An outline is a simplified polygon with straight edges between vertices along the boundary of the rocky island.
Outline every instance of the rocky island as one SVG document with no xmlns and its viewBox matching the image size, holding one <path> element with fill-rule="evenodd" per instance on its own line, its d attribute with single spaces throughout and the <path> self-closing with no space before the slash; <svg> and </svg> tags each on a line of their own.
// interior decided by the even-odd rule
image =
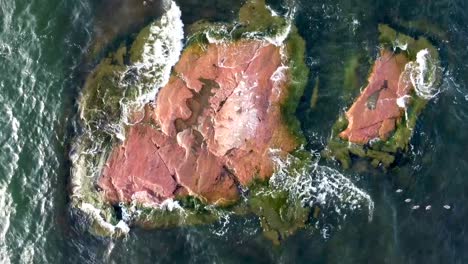
<svg viewBox="0 0 468 264">
<path fill-rule="evenodd" d="M 182 52 L 180 11 L 174 2 L 168 7 L 168 11 L 158 20 L 141 31 L 130 46 L 124 44 L 100 63 L 87 79 L 80 101 L 80 120 L 83 130 L 72 151 L 72 205 L 79 214 L 84 213 L 89 221 L 90 231 L 103 236 L 116 236 L 128 232 L 128 226 L 158 227 L 205 223 L 218 219 L 217 210 L 230 210 L 244 214 L 257 214 L 267 235 L 274 241 L 278 241 L 306 223 L 309 210 L 290 198 L 284 190 L 254 193 L 268 188 L 268 180 L 276 170 L 272 156 L 283 158 L 293 152 L 304 140 L 294 113 L 308 77 L 308 70 L 304 63 L 304 43 L 290 19 L 278 16 L 269 9 L 262 0 L 253 0 L 246 3 L 239 12 L 239 20 L 235 24 L 199 22 L 188 28 L 189 35 Z M 166 35 L 165 30 L 176 30 Z"/>
<path fill-rule="evenodd" d="M 437 92 L 441 74 L 438 59 L 438 51 L 426 38 L 422 37 L 416 39 L 398 32 L 386 25 L 379 25 L 381 49 L 380 54 L 376 60 L 370 72 L 368 83 L 349 109 L 340 117 L 333 127 L 332 136 L 327 148 L 324 152 L 326 156 L 335 158 L 346 168 L 351 166 L 353 156 L 370 159 L 373 166 L 381 166 L 385 168 L 394 163 L 396 155 L 407 150 L 417 119 L 427 103 Z"/>
</svg>

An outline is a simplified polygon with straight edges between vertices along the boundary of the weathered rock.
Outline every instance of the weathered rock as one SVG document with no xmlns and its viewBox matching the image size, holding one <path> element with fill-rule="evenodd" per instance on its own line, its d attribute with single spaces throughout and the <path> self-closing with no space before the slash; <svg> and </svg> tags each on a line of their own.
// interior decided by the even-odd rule
<svg viewBox="0 0 468 264">
<path fill-rule="evenodd" d="M 119 202 L 129 202 L 133 199 L 143 200 L 147 202 L 158 203 L 163 199 L 172 197 L 177 185 L 164 161 L 158 153 L 159 146 L 156 143 L 164 140 L 159 133 L 149 126 L 142 125 L 138 125 L 131 128 L 128 135 L 128 139 L 125 145 L 115 148 L 103 170 L 103 177 L 101 177 L 100 184 L 104 190 L 108 200 L 115 204 Z"/>
<path fill-rule="evenodd" d="M 124 144 L 115 148 L 107 162 L 99 183 L 109 201 L 114 202 L 120 201 L 129 202 L 133 200 L 143 203 L 156 203 L 175 196 L 178 189 L 183 188 L 187 190 L 187 194 L 194 195 L 210 203 L 218 203 L 222 204 L 238 200 L 237 182 L 246 186 L 256 178 L 267 179 L 273 172 L 273 164 L 269 156 L 269 150 L 273 148 L 286 152 L 292 151 L 297 145 L 295 138 L 290 134 L 281 119 L 280 105 L 287 94 L 286 75 L 287 68 L 283 67 L 279 47 L 262 41 L 250 40 L 243 40 L 227 44 L 209 44 L 203 51 L 197 45 L 186 49 L 175 68 L 175 72 L 170 81 L 158 94 L 154 111 L 150 113 L 154 127 L 149 124 L 140 124 L 130 127 Z"/>
<path fill-rule="evenodd" d="M 339 134 L 341 138 L 354 143 L 363 144 L 368 143 L 371 139 L 378 138 L 382 140 L 386 140 L 394 130 L 397 119 L 401 118 L 405 111 L 399 107 L 397 103 L 398 98 L 408 95 L 410 89 L 410 84 L 403 81 L 400 77 L 408 60 L 403 54 L 393 54 L 390 50 L 383 49 L 380 56 L 376 61 L 371 72 L 369 79 L 369 83 L 351 107 L 346 113 L 346 117 L 348 121 L 348 128 Z"/>
</svg>

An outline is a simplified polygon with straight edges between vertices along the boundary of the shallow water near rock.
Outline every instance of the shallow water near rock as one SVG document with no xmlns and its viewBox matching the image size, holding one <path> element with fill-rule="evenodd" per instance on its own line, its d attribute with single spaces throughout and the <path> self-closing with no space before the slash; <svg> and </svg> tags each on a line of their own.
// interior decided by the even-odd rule
<svg viewBox="0 0 468 264">
<path fill-rule="evenodd" d="M 337 164 L 322 161 L 315 165 L 318 179 L 328 183 L 343 182 L 348 188 L 333 190 L 346 193 L 360 191 L 372 200 L 373 208 L 355 208 L 339 199 L 343 193 L 324 193 L 325 203 L 314 228 L 303 229 L 276 246 L 262 236 L 260 224 L 256 218 L 225 214 L 219 222 L 202 226 L 156 230 L 132 229 L 127 238 L 114 240 L 98 238 L 89 234 L 80 218 L 70 217 L 67 186 L 70 174 L 69 151 L 70 143 L 78 128 L 76 124 L 76 101 L 84 79 L 100 55 L 91 56 L 98 32 L 117 32 L 115 45 L 161 14 L 160 4 L 141 6 L 143 1 L 129 1 L 122 7 L 122 1 L 72 1 L 50 0 L 46 2 L 18 0 L 12 1 L 0 0 L 0 140 L 2 148 L 0 155 L 0 263 L 150 263 L 183 262 L 197 263 L 266 262 L 292 263 L 299 262 L 330 263 L 463 263 L 468 261 L 468 254 L 466 190 L 468 186 L 468 152 L 465 144 L 468 140 L 468 53 L 467 2 L 462 0 L 424 1 L 362 1 L 356 2 L 333 0 L 316 3 L 312 1 L 269 1 L 278 13 L 287 12 L 287 5 L 296 7 L 295 22 L 307 45 L 307 63 L 311 71 L 310 80 L 297 112 L 308 143 L 305 149 L 320 152 L 325 146 L 336 118 L 350 105 L 364 83 L 372 62 L 379 53 L 377 23 L 388 23 L 408 34 L 427 36 L 438 48 L 444 72 L 440 91 L 430 102 L 419 119 L 411 143 L 410 154 L 401 158 L 397 167 L 387 171 L 371 169 L 368 163 L 356 161 L 350 170 L 344 170 Z M 242 2 L 222 0 L 199 1 L 179 0 L 183 23 L 188 24 L 203 18 L 217 21 L 234 19 Z M 356 87 L 345 87 L 345 69 L 350 61 L 358 61 Z M 316 78 L 319 82 L 315 108 L 310 107 Z M 116 24 L 111 15 L 121 16 L 123 22 Z M 135 14 L 143 16 L 133 20 Z"/>
</svg>

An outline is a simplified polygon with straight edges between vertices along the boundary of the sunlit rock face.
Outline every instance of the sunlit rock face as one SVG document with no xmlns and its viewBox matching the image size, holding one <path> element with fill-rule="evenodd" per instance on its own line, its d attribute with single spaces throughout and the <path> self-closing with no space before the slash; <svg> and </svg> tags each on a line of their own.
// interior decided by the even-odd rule
<svg viewBox="0 0 468 264">
<path fill-rule="evenodd" d="M 395 129 L 397 120 L 404 114 L 404 110 L 399 107 L 397 103 L 398 98 L 402 98 L 408 95 L 411 88 L 410 84 L 400 77 L 408 60 L 406 56 L 402 54 L 395 54 L 388 50 L 383 49 L 380 56 L 376 61 L 372 69 L 367 86 L 346 113 L 346 117 L 349 123 L 346 129 L 340 133 L 340 137 L 351 142 L 361 144 L 367 144 L 371 139 L 379 138 L 385 141 Z"/>
<path fill-rule="evenodd" d="M 145 108 L 145 118 L 139 123 L 128 128 L 126 140 L 112 151 L 98 182 L 104 193 L 107 200 L 114 203 L 136 201 L 147 204 L 157 204 L 168 198 L 187 195 L 193 195 L 210 203 L 225 204 L 238 200 L 240 185 L 246 186 L 256 178 L 263 179 L 270 177 L 273 172 L 273 165 L 270 155 L 270 149 L 277 149 L 285 153 L 294 150 L 297 146 L 296 140 L 290 133 L 282 120 L 280 107 L 286 96 L 288 68 L 283 66 L 280 47 L 258 40 L 240 40 L 231 43 L 217 44 L 209 44 L 203 47 L 196 44 L 187 47 L 174 69 L 172 76 L 167 85 L 160 90 L 154 103 Z"/>
</svg>

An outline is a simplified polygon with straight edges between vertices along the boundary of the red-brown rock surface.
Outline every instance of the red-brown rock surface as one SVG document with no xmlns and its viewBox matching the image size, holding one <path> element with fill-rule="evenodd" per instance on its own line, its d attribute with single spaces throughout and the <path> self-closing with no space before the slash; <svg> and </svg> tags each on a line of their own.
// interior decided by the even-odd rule
<svg viewBox="0 0 468 264">
<path fill-rule="evenodd" d="M 128 128 L 126 140 L 121 146 L 116 146 L 111 153 L 98 183 L 108 200 L 115 203 L 120 201 L 127 202 L 134 200 L 145 203 L 158 203 L 165 199 L 180 195 L 194 195 L 210 203 L 227 203 L 238 199 L 238 185 L 247 185 L 256 177 L 263 179 L 270 177 L 273 171 L 273 165 L 270 155 L 270 149 L 279 149 L 283 152 L 290 152 L 297 147 L 296 141 L 282 121 L 280 106 L 287 95 L 287 68 L 282 66 L 280 48 L 264 42 L 253 41 L 239 41 L 229 44 L 209 44 L 204 50 L 196 45 L 189 46 L 182 55 L 169 82 L 159 93 L 154 108 L 146 106 L 146 118 L 140 123 Z"/>
<path fill-rule="evenodd" d="M 391 133 L 395 130 L 397 120 L 402 116 L 403 112 L 397 104 L 397 99 L 402 97 L 408 94 L 411 86 L 405 82 L 400 78 L 408 60 L 403 54 L 396 55 L 387 50 L 383 49 L 380 57 L 376 60 L 369 78 L 367 86 L 351 107 L 346 113 L 348 121 L 348 125 L 347 129 L 340 133 L 340 137 L 354 143 L 363 144 L 368 143 L 371 139 L 378 138 L 386 140 Z"/>
</svg>

